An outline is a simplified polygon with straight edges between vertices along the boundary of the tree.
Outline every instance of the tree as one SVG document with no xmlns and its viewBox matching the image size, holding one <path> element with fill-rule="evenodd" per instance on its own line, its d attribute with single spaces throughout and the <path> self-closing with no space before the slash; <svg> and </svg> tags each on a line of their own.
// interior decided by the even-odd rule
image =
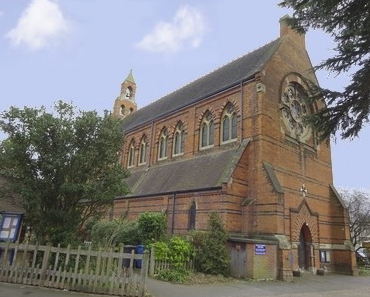
<svg viewBox="0 0 370 297">
<path fill-rule="evenodd" d="M 138 225 L 138 230 L 140 237 L 142 241 L 145 245 L 149 245 L 149 244 L 159 240 L 165 235 L 166 221 L 166 214 L 161 212 L 155 213 L 150 213 L 146 212 L 141 214 L 137 221 Z"/>
<path fill-rule="evenodd" d="M 54 113 L 48 113 L 44 107 L 39 109 L 26 107 L 22 109 L 12 107 L 7 111 L 2 112 L 0 118 L 0 128 L 8 137 L 0 143 L 0 174 L 7 182 L 5 194 L 14 193 L 18 196 L 21 204 L 25 211 L 26 219 L 40 241 L 47 241 L 54 244 L 71 242 L 88 218 L 104 213 L 112 203 L 115 196 L 124 194 L 128 192 L 124 179 L 128 175 L 119 163 L 119 152 L 123 143 L 123 135 L 121 128 L 120 121 L 114 118 L 107 112 L 101 117 L 94 111 L 88 112 L 76 111 L 72 105 L 60 101 L 54 104 Z"/>
<path fill-rule="evenodd" d="M 228 275 L 229 271 L 229 257 L 227 251 L 227 245 L 228 234 L 222 221 L 220 217 L 217 213 L 212 212 L 209 217 L 208 224 L 207 232 L 204 237 L 203 242 L 199 248 L 201 248 L 200 252 L 196 257 L 200 264 L 200 270 L 205 273 L 216 274 Z"/>
<path fill-rule="evenodd" d="M 362 190 L 355 190 L 341 189 L 340 193 L 342 197 L 348 205 L 349 215 L 349 225 L 351 241 L 357 251 L 357 249 L 361 248 L 361 243 L 364 238 L 370 236 L 370 193 Z"/>
<path fill-rule="evenodd" d="M 310 27 L 321 29 L 333 36 L 337 45 L 335 49 L 336 54 L 315 67 L 315 70 L 325 69 L 338 75 L 343 72 L 347 72 L 351 69 L 356 69 L 349 83 L 342 92 L 333 91 L 312 85 L 312 101 L 321 98 L 325 98 L 327 108 L 320 110 L 308 119 L 321 135 L 322 140 L 341 129 L 341 138 L 351 138 L 356 137 L 363 126 L 369 121 L 370 105 L 370 24 L 370 2 L 366 0 L 323 0 L 319 1 L 299 0 L 285 0 L 278 5 L 294 9 L 293 17 L 287 19 L 288 24 L 301 33 L 307 31 Z"/>
</svg>

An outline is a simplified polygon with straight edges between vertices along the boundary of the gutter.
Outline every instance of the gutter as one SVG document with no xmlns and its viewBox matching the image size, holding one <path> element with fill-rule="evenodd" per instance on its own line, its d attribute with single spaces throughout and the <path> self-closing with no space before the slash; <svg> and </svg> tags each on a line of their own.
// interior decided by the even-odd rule
<svg viewBox="0 0 370 297">
<path fill-rule="evenodd" d="M 114 199 L 115 200 L 122 200 L 134 198 L 141 198 L 141 199 L 149 197 L 162 196 L 166 196 L 176 194 L 190 193 L 207 191 L 216 190 L 221 190 L 222 188 L 222 186 L 215 186 L 213 187 L 209 187 L 193 189 L 185 190 L 181 190 L 165 192 L 156 193 L 146 194 L 137 195 L 127 196 L 119 196 Z"/>
</svg>

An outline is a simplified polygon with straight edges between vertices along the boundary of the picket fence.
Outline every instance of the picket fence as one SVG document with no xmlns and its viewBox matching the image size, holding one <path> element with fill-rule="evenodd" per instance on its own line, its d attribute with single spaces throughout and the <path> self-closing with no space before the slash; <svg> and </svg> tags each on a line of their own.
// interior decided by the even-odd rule
<svg viewBox="0 0 370 297">
<path fill-rule="evenodd" d="M 122 296 L 133 296 L 142 297 L 145 293 L 145 285 L 149 260 L 149 256 L 147 251 L 142 255 L 131 253 L 125 253 L 122 246 L 117 253 L 111 247 L 108 251 L 100 249 L 94 252 L 91 246 L 86 250 L 79 246 L 77 250 L 73 249 L 69 246 L 66 248 L 39 245 L 37 244 L 33 245 L 26 243 L 8 243 L 0 243 L 0 281 L 20 284 L 63 289 L 91 293 L 106 294 Z M 141 260 L 141 269 L 134 268 L 134 260 Z"/>
<path fill-rule="evenodd" d="M 155 259 L 155 252 L 153 247 L 152 246 L 150 254 L 149 271 L 149 276 L 153 276 L 157 274 L 161 271 L 170 269 L 174 267 L 174 264 L 169 260 L 161 260 Z M 184 264 L 183 268 L 187 270 L 194 271 L 194 261 L 195 260 L 191 259 L 189 261 Z"/>
</svg>

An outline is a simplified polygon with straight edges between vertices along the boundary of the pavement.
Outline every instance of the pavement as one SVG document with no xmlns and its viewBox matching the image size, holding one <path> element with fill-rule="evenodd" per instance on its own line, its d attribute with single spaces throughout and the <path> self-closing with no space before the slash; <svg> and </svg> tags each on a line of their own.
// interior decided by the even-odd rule
<svg viewBox="0 0 370 297">
<path fill-rule="evenodd" d="M 310 275 L 294 279 L 292 283 L 277 281 L 237 281 L 224 284 L 187 286 L 181 285 L 176 285 L 152 279 L 148 279 L 147 286 L 152 295 L 156 297 L 195 297 L 199 296 L 204 297 L 242 297 L 246 296 L 250 297 L 257 296 L 282 296 L 286 297 L 301 296 L 306 297 L 310 296 L 340 297 L 344 296 L 359 297 L 370 297 L 370 277 L 357 277 L 333 274 L 324 276 Z"/>
<path fill-rule="evenodd" d="M 197 285 L 191 286 L 177 285 L 160 281 L 153 279 L 148 279 L 147 286 L 150 293 L 156 297 L 195 297 L 199 296 L 204 297 L 247 297 L 280 296 L 288 297 L 299 296 L 306 297 L 310 296 L 325 297 L 342 297 L 346 296 L 355 297 L 370 297 L 370 277 L 356 277 L 340 275 L 332 275 L 322 276 L 310 275 L 300 278 L 294 278 L 294 282 L 290 283 L 277 281 L 244 281 L 240 280 L 226 283 L 211 285 Z M 26 296 L 35 297 L 86 297 L 90 296 L 101 297 L 108 295 L 97 295 L 73 292 L 29 286 L 5 283 L 0 283 L 0 297 L 22 297 Z"/>
</svg>

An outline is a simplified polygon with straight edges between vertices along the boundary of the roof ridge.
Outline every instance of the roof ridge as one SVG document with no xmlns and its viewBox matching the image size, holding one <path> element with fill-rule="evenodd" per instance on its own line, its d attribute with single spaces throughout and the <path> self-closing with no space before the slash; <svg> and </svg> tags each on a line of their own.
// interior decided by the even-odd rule
<svg viewBox="0 0 370 297">
<path fill-rule="evenodd" d="M 281 38 L 278 38 L 266 43 L 259 47 L 246 53 L 241 55 L 236 58 L 224 63 L 224 64 L 212 70 L 189 82 L 175 90 L 168 93 L 159 98 L 144 106 L 142 108 L 146 107 L 172 94 L 173 94 L 182 89 L 211 74 L 232 63 L 252 53 L 257 51 L 262 48 L 276 41 Z"/>
<path fill-rule="evenodd" d="M 144 106 L 135 112 L 127 116 L 124 120 L 122 126 L 124 130 L 128 131 L 147 123 L 174 111 L 194 103 L 232 87 L 243 81 L 251 78 L 264 67 L 279 47 L 281 37 L 269 42 L 254 50 L 248 52 L 214 69 L 192 81 Z"/>
</svg>

